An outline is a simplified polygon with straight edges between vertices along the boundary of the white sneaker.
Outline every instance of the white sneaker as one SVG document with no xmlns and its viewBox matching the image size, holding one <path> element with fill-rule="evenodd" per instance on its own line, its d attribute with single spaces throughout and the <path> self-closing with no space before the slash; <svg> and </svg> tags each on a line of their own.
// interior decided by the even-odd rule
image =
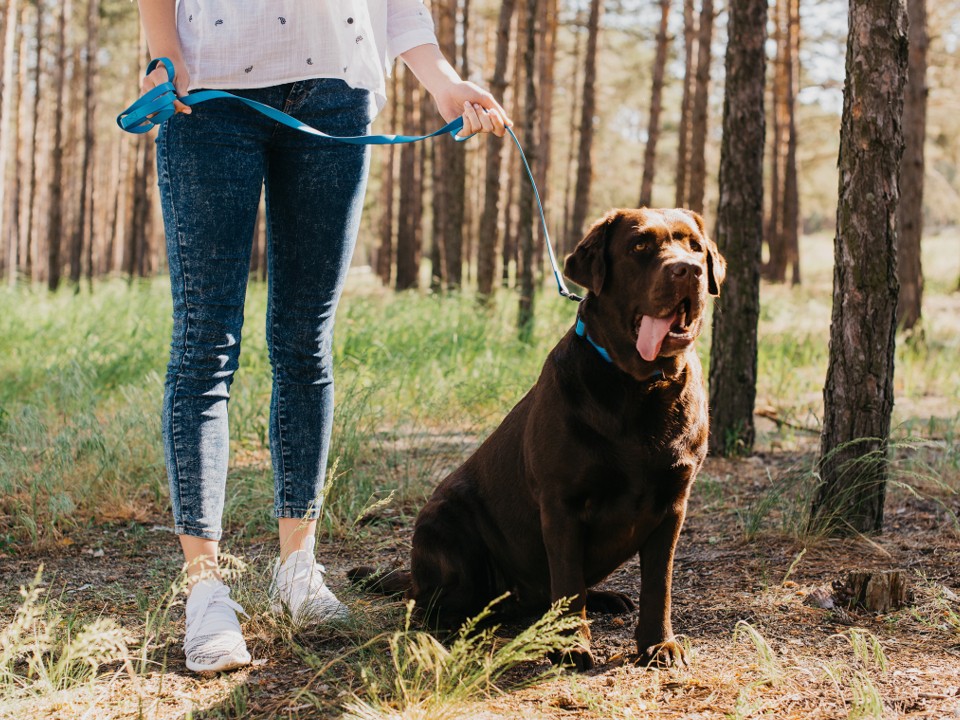
<svg viewBox="0 0 960 720">
<path fill-rule="evenodd" d="M 186 603 L 186 628 L 184 647 L 187 667 L 194 672 L 223 671 L 250 664 L 251 657 L 246 647 L 236 613 L 246 614 L 242 607 L 230 598 L 230 589 L 216 578 L 207 578 L 197 582 L 191 590 Z"/>
<path fill-rule="evenodd" d="M 302 626 L 312 623 L 343 620 L 349 618 L 349 609 L 326 586 L 324 580 L 325 568 L 317 562 L 314 553 L 315 538 L 309 538 L 305 547 L 291 553 L 282 564 L 276 560 L 270 594 L 272 599 L 272 609 L 278 614 L 284 611 L 288 612 L 296 626 Z"/>
</svg>

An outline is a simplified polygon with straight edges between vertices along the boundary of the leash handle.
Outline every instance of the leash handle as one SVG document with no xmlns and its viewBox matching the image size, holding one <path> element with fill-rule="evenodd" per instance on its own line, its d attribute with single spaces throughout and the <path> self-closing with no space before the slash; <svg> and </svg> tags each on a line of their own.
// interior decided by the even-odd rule
<svg viewBox="0 0 960 720">
<path fill-rule="evenodd" d="M 214 99 L 227 99 L 239 101 L 277 122 L 298 131 L 343 143 L 358 145 L 388 145 L 417 142 L 446 134 L 452 135 L 457 142 L 462 142 L 474 136 L 461 137 L 456 134 L 463 128 L 463 120 L 460 116 L 433 133 L 425 135 L 389 135 L 335 136 L 327 134 L 268 105 L 219 90 L 201 90 L 178 98 L 174 84 L 175 69 L 169 58 L 162 57 L 151 60 L 144 74 L 148 75 L 162 63 L 168 75 L 168 81 L 157 86 L 142 96 L 117 116 L 117 124 L 122 130 L 135 134 L 144 134 L 171 118 L 175 113 L 174 101 L 178 100 L 185 105 L 192 106 Z M 531 169 L 516 134 L 508 127 L 508 131 L 518 150 L 535 195 L 549 258 L 560 295 L 578 303 L 583 298 L 570 292 L 562 277 L 551 242 L 540 195 Z"/>
</svg>

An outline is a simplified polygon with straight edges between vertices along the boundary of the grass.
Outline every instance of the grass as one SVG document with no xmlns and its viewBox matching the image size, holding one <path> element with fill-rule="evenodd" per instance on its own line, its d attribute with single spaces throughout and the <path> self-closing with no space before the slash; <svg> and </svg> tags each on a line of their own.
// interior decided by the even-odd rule
<svg viewBox="0 0 960 720">
<path fill-rule="evenodd" d="M 647 717 L 682 692 L 709 717 L 790 717 L 790 697 L 821 693 L 839 716 L 870 718 L 890 714 L 888 657 L 878 636 L 849 631 L 824 655 L 798 657 L 784 645 L 786 630 L 756 620 L 779 613 L 791 587 L 804 582 L 819 552 L 806 514 L 817 483 L 815 451 L 827 357 L 829 267 L 817 264 L 830 238 L 804 239 L 805 285 L 798 289 L 764 286 L 760 336 L 758 403 L 787 423 L 759 427 L 759 458 L 717 461 L 695 486 L 702 513 L 740 519 L 738 532 L 718 524 L 701 529 L 709 553 L 786 537 L 785 562 L 764 561 L 758 610 L 747 615 L 740 599 L 714 637 L 694 637 L 694 675 L 616 669 L 590 676 L 554 678 L 556 710 L 600 717 Z M 93 294 L 47 293 L 38 289 L 0 290 L 0 555 L 47 556 L 100 528 L 123 528 L 131 549 L 149 544 L 150 523 L 166 522 L 169 514 L 159 429 L 159 409 L 170 325 L 167 283 L 160 280 L 132 284 L 113 281 L 98 284 Z M 484 308 L 468 293 L 436 297 L 353 285 L 347 291 L 338 319 L 336 347 L 337 408 L 323 519 L 325 536 L 345 541 L 358 536 L 403 551 L 403 533 L 432 484 L 458 463 L 535 381 L 545 355 L 573 320 L 573 305 L 549 296 L 541 300 L 531 343 L 516 339 L 516 297 L 505 292 Z M 404 622 L 405 608 L 354 600 L 354 622 L 307 635 L 268 612 L 266 589 L 269 561 L 260 542 L 274 531 L 272 474 L 267 443 L 270 374 L 263 328 L 266 288 L 255 283 L 249 290 L 244 348 L 230 403 L 232 454 L 225 515 L 228 537 L 245 552 L 246 568 L 235 575 L 234 592 L 253 617 L 244 627 L 258 657 L 279 655 L 307 674 L 288 679 L 284 717 L 326 716 L 334 707 L 358 717 L 470 717 L 478 707 L 511 710 L 523 693 L 515 688 L 544 668 L 527 660 L 564 635 L 548 618 L 518 645 L 487 630 L 442 644 Z M 143 568 L 141 588 L 98 587 L 96 610 L 74 611 L 71 597 L 46 594 L 40 581 L 26 586 L 16 608 L 5 608 L 0 639 L 0 716 L 46 715 L 45 707 L 72 707 L 59 716 L 78 717 L 101 706 L 108 695 L 144 717 L 158 716 L 169 680 L 168 655 L 179 631 L 180 595 L 171 557 Z M 960 489 L 960 300 L 944 293 L 957 268 L 928 263 L 930 298 L 924 329 L 898 344 L 891 498 L 924 507 L 945 532 L 958 532 L 956 494 Z M 170 693 L 208 692 L 178 717 L 248 717 L 260 699 L 258 687 L 232 676 L 174 688 Z M 892 619 L 953 647 L 960 636 L 957 602 L 933 581 L 917 589 L 920 603 Z M 400 532 L 360 524 L 385 515 L 399 516 Z M 931 250 L 947 258 L 954 238 L 932 238 Z M 118 605 L 134 608 L 136 621 L 113 619 Z M 696 598 L 710 613 L 729 600 Z M 698 350 L 708 360 L 707 337 Z"/>
</svg>

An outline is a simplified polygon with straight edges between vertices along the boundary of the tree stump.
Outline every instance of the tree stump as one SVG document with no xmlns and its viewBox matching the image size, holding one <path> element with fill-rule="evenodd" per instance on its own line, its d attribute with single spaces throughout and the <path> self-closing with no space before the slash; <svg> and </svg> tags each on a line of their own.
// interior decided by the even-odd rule
<svg viewBox="0 0 960 720">
<path fill-rule="evenodd" d="M 850 571 L 845 579 L 833 581 L 834 597 L 837 604 L 851 609 L 859 607 L 872 612 L 883 613 L 901 608 L 908 603 L 909 584 L 905 571 L 901 570 L 885 571 L 860 571 Z"/>
</svg>

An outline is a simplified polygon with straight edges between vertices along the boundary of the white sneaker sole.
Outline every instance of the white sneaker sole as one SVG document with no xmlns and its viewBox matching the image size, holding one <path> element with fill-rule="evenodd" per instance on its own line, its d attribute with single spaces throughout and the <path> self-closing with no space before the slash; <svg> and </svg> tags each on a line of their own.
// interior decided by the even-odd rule
<svg viewBox="0 0 960 720">
<path fill-rule="evenodd" d="M 209 664 L 198 663 L 187 659 L 186 664 L 187 668 L 194 672 L 221 672 L 231 670 L 251 664 L 251 657 L 249 652 L 245 651 L 234 655 L 225 656 L 215 663 Z"/>
<path fill-rule="evenodd" d="M 293 614 L 284 602 L 278 599 L 274 599 L 271 603 L 271 609 L 277 615 L 287 615 L 297 627 L 303 627 L 314 622 L 315 624 L 333 622 L 341 622 L 349 619 L 350 615 L 349 609 L 344 605 L 340 606 L 343 608 L 332 612 L 323 614 L 319 613 L 300 613 L 303 617 L 295 618 Z"/>
</svg>

